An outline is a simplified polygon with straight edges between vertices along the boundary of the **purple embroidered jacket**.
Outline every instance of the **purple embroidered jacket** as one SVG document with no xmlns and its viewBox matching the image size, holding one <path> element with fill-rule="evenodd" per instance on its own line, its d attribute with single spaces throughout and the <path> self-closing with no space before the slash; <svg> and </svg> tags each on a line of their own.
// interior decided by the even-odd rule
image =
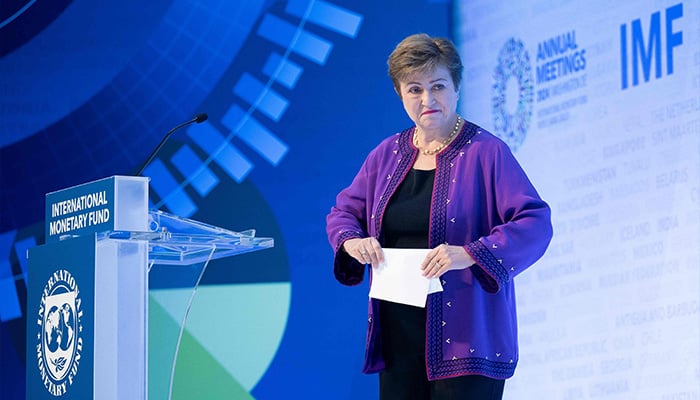
<svg viewBox="0 0 700 400">
<path fill-rule="evenodd" d="M 443 291 L 429 295 L 427 303 L 426 342 L 426 363 L 429 380 L 433 380 L 461 375 L 478 374 L 505 380 L 513 375 L 518 359 L 516 314 L 513 278 L 541 257 L 549 244 L 552 232 L 549 207 L 540 197 L 505 143 L 476 125 L 466 122 L 460 133 L 449 146 L 438 154 L 431 208 L 429 240 L 431 248 L 443 243 L 463 246 L 477 263 L 468 269 L 449 271 L 441 277 Z M 362 282 L 365 267 L 340 249 L 347 239 L 374 236 L 382 242 L 382 219 L 388 201 L 413 165 L 418 153 L 411 140 L 414 128 L 410 128 L 385 140 L 369 154 L 350 186 L 339 193 L 327 219 L 327 235 L 335 251 L 334 274 L 341 284 L 354 285 Z M 385 367 L 381 352 L 378 300 L 370 299 L 364 373 L 380 372 Z"/>
</svg>

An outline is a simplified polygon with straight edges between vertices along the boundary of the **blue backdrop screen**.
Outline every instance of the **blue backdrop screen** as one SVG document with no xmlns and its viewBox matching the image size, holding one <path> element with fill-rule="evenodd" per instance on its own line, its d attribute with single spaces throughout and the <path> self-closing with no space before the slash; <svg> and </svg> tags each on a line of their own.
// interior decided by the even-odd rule
<svg viewBox="0 0 700 400">
<path fill-rule="evenodd" d="M 201 388 L 227 388 L 235 398 L 278 398 L 297 390 L 309 398 L 371 398 L 376 395 L 376 377 L 361 375 L 366 319 L 367 287 L 346 288 L 333 281 L 332 252 L 325 236 L 325 217 L 338 191 L 348 184 L 369 150 L 383 138 L 410 125 L 386 73 L 386 58 L 399 39 L 418 30 L 449 37 L 452 24 L 450 2 L 417 0 L 402 4 L 304 0 L 274 1 L 174 0 L 148 3 L 124 1 L 96 5 L 81 0 L 69 2 L 23 40 L 7 30 L 16 23 L 0 25 L 0 34 L 14 42 L 0 61 L 0 75 L 13 77 L 0 85 L 2 217 L 0 221 L 0 310 L 3 364 L 17 367 L 3 368 L 0 385 L 11 398 L 23 398 L 26 309 L 26 248 L 43 243 L 43 193 L 108 176 L 134 173 L 169 129 L 200 111 L 209 114 L 209 121 L 177 132 L 143 173 L 151 178 L 151 206 L 232 230 L 257 229 L 257 236 L 274 237 L 276 248 L 215 262 L 208 269 L 193 306 L 186 332 L 211 378 L 225 376 L 225 381 L 200 381 Z M 174 319 L 181 282 L 176 275 L 165 280 L 154 269 L 153 308 Z M 230 309 L 227 319 L 212 310 Z M 12 13 L 2 2 L 0 15 Z M 42 3 L 27 4 L 26 13 Z"/>
</svg>

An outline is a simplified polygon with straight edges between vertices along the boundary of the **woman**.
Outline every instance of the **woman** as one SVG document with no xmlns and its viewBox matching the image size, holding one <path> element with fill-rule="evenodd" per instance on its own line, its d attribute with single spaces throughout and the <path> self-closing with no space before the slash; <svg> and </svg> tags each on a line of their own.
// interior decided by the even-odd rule
<svg viewBox="0 0 700 400">
<path fill-rule="evenodd" d="M 376 266 L 383 261 L 383 248 L 431 248 L 420 267 L 427 278 L 439 277 L 444 291 L 429 295 L 425 309 L 371 298 L 364 373 L 379 372 L 380 399 L 501 399 L 505 380 L 513 375 L 518 357 L 513 278 L 542 256 L 552 236 L 549 207 L 540 197 L 524 172 L 505 144 L 487 131 L 461 118 L 456 111 L 463 66 L 455 47 L 449 40 L 420 34 L 407 37 L 395 48 L 388 60 L 389 74 L 406 112 L 415 125 L 382 141 L 368 156 L 350 186 L 340 192 L 327 218 L 327 235 L 335 251 L 334 274 L 342 284 L 355 285 L 362 281 L 366 264 Z"/>
</svg>

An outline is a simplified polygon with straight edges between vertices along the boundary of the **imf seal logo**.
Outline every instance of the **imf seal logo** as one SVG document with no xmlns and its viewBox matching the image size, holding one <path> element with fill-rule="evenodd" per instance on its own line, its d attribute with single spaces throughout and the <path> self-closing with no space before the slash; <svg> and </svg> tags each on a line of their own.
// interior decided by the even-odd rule
<svg viewBox="0 0 700 400">
<path fill-rule="evenodd" d="M 36 349 L 37 353 L 37 364 L 42 382 L 47 390 L 54 396 L 63 396 L 74 382 L 80 363 L 83 342 L 81 336 L 82 329 L 81 320 L 83 315 L 77 282 L 68 270 L 59 269 L 52 274 L 43 290 L 37 319 L 38 329 Z"/>
<path fill-rule="evenodd" d="M 522 42 L 511 37 L 501 49 L 498 58 L 498 64 L 494 72 L 494 78 L 492 108 L 495 129 L 494 133 L 508 144 L 512 151 L 516 151 L 523 142 L 530 124 L 533 106 L 533 75 L 529 57 Z M 517 85 L 517 103 L 514 108 L 511 103 L 516 103 L 515 99 L 508 101 L 508 82 L 512 77 Z"/>
</svg>

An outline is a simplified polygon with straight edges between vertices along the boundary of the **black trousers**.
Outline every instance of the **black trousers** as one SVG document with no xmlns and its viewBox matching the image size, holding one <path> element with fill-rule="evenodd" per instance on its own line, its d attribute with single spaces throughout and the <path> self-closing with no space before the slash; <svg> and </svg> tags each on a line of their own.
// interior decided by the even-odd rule
<svg viewBox="0 0 700 400">
<path fill-rule="evenodd" d="M 425 356 L 425 309 L 383 301 L 380 304 L 380 315 L 382 323 L 382 352 L 387 368 L 379 374 L 380 400 L 502 400 L 505 381 L 478 375 L 469 375 L 432 381 L 428 381 L 427 376 Z"/>
<path fill-rule="evenodd" d="M 380 400 L 501 400 L 503 395 L 505 381 L 494 379 L 479 375 L 470 375 L 431 381 L 427 381 L 425 367 L 421 370 L 409 371 L 396 371 L 398 370 L 380 372 L 379 378 Z"/>
</svg>

